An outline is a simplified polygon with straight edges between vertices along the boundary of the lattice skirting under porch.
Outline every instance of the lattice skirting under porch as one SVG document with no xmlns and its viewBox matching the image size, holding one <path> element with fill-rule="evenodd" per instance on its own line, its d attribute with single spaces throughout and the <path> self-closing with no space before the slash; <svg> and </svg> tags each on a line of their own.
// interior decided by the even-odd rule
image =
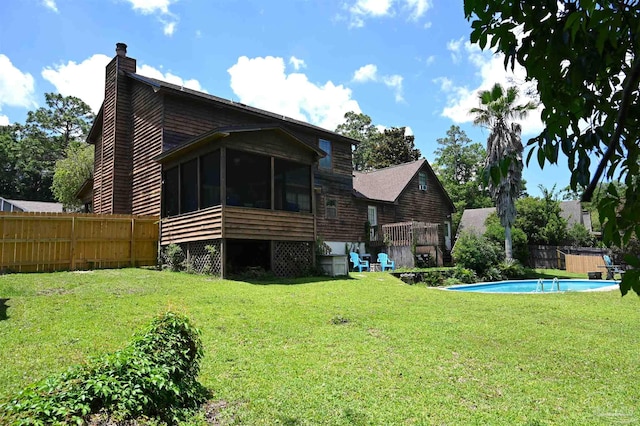
<svg viewBox="0 0 640 426">
<path fill-rule="evenodd" d="M 313 242 L 307 242 L 274 241 L 274 247 L 272 271 L 276 276 L 300 276 L 304 275 L 310 271 L 313 265 Z"/>
<path fill-rule="evenodd" d="M 216 276 L 221 276 L 222 269 L 221 240 L 209 240 L 181 243 L 179 245 L 182 249 L 185 256 L 185 269 L 191 272 L 205 274 L 210 274 Z M 205 248 L 209 246 L 215 247 L 215 251 L 212 253 Z M 162 254 L 164 257 L 164 251 L 167 247 L 163 247 Z M 161 259 L 163 264 L 165 259 Z"/>
</svg>

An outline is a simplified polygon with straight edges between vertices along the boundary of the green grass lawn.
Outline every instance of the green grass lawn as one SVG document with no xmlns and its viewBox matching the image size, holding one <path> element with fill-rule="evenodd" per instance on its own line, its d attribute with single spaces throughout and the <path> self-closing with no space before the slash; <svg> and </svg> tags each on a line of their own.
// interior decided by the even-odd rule
<svg viewBox="0 0 640 426">
<path fill-rule="evenodd" d="M 221 415 L 224 424 L 403 424 L 592 425 L 635 424 L 640 418 L 640 370 L 637 365 L 640 345 L 640 299 L 632 294 L 621 299 L 619 292 L 513 295 L 459 293 L 405 284 L 385 273 L 352 274 L 352 279 L 295 281 L 266 285 L 217 280 L 202 276 L 144 270 L 128 269 L 82 273 L 0 275 L 0 298 L 6 299 L 6 319 L 0 310 L 0 400 L 6 400 L 28 384 L 97 355 L 124 347 L 133 332 L 167 309 L 186 313 L 203 332 L 205 352 L 200 379 L 224 405 Z"/>
</svg>

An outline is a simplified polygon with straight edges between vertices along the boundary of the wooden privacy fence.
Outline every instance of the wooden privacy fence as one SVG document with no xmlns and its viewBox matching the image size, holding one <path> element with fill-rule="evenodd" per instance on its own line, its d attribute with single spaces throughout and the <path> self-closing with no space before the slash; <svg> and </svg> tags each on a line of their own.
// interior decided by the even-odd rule
<svg viewBox="0 0 640 426">
<path fill-rule="evenodd" d="M 585 274 L 589 272 L 602 272 L 606 274 L 605 262 L 602 256 L 584 255 L 565 254 L 566 272 L 581 273 Z"/>
<path fill-rule="evenodd" d="M 70 213 L 50 213 L 0 212 L 0 271 L 25 272 L 103 268 L 113 268 L 127 266 L 144 266 L 155 265 L 157 260 L 158 228 L 159 217 L 153 216 L 110 215 Z"/>
</svg>

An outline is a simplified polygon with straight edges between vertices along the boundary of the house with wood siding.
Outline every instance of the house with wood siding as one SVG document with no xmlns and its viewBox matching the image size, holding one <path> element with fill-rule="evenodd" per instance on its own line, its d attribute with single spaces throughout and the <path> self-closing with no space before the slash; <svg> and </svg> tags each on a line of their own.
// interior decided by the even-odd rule
<svg viewBox="0 0 640 426">
<path fill-rule="evenodd" d="M 404 203 L 429 201 L 429 197 L 416 198 L 411 190 L 391 201 L 354 192 L 354 178 L 352 170 L 352 147 L 358 141 L 313 125 L 249 106 L 136 74 L 136 60 L 127 56 L 126 45 L 119 43 L 116 47 L 116 55 L 106 68 L 105 99 L 87 139 L 96 147 L 92 191 L 92 208 L 95 213 L 160 215 L 160 245 L 180 244 L 196 267 L 205 267 L 224 276 L 250 268 L 261 267 L 278 275 L 297 274 L 313 265 L 316 240 L 328 241 L 335 250 L 344 252 L 345 244 L 367 240 L 365 230 L 369 205 L 380 206 L 380 220 L 419 220 L 431 217 L 443 226 L 453 207 L 444 192 L 431 200 L 446 207 L 422 206 L 408 207 Z M 419 169 L 436 179 L 425 160 L 421 160 L 412 179 L 422 179 Z M 422 214 L 442 209 L 442 217 Z M 215 247 L 215 256 L 209 256 L 210 247 Z"/>
</svg>

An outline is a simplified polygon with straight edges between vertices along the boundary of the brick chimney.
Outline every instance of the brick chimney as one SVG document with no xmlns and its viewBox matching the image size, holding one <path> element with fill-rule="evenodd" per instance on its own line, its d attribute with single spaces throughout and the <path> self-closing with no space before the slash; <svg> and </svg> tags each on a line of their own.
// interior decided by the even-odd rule
<svg viewBox="0 0 640 426">
<path fill-rule="evenodd" d="M 106 67 L 105 90 L 105 95 L 103 107 L 103 116 L 102 137 L 96 143 L 94 177 L 94 213 L 131 214 L 132 146 L 132 133 L 131 82 L 126 73 L 136 73 L 136 60 L 127 56 L 127 45 L 123 43 L 116 43 L 116 55 Z"/>
</svg>

